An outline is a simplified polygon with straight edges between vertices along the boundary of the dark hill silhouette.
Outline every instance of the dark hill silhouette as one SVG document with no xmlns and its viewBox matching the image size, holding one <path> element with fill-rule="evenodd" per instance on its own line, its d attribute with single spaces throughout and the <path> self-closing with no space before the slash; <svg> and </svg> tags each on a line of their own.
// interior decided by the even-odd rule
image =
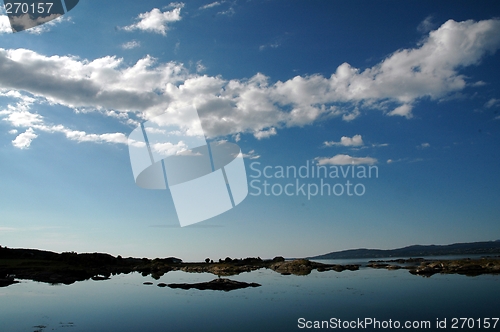
<svg viewBox="0 0 500 332">
<path fill-rule="evenodd" d="M 402 248 L 388 250 L 374 249 L 354 249 L 334 252 L 307 258 L 314 259 L 343 259 L 366 258 L 378 258 L 401 257 L 437 256 L 444 255 L 467 255 L 484 254 L 484 255 L 500 253 L 500 240 L 495 241 L 464 243 L 458 243 L 447 245 L 414 245 Z"/>
</svg>

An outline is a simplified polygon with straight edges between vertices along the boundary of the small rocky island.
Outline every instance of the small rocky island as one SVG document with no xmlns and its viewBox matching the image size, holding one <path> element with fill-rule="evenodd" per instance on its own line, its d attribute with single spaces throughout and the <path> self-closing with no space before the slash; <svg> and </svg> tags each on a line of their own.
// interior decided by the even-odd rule
<svg viewBox="0 0 500 332">
<path fill-rule="evenodd" d="M 236 281 L 224 278 L 219 278 L 208 282 L 198 283 L 191 283 L 193 284 L 183 283 L 179 284 L 173 283 L 166 285 L 170 288 L 178 289 L 177 288 L 186 290 L 190 289 L 207 290 L 220 290 L 227 291 L 245 288 L 250 287 L 259 287 L 262 285 L 255 283 L 249 283 Z"/>
</svg>

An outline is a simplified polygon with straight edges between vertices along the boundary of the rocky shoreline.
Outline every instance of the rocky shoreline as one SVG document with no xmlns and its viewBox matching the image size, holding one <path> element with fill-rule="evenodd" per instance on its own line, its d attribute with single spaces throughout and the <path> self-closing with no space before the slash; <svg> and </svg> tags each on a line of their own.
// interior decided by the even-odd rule
<svg viewBox="0 0 500 332">
<path fill-rule="evenodd" d="M 396 270 L 397 269 L 407 269 L 412 274 L 425 277 L 429 277 L 435 274 L 457 274 L 469 276 L 476 276 L 484 274 L 500 274 L 500 257 L 484 257 L 477 259 L 472 259 L 468 258 L 452 260 L 429 260 L 422 258 L 414 258 L 406 259 L 370 261 L 366 266 L 371 268 L 380 269 Z"/>
<path fill-rule="evenodd" d="M 208 259 L 203 263 L 186 263 L 175 257 L 150 259 L 146 258 L 123 258 L 119 256 L 115 257 L 108 254 L 96 253 L 89 254 L 65 253 L 60 254 L 51 252 L 28 249 L 10 249 L 2 247 L 0 251 L 0 287 L 4 287 L 14 283 L 18 280 L 30 280 L 54 284 L 71 284 L 77 281 L 91 280 L 98 281 L 106 280 L 117 274 L 127 274 L 133 272 L 138 272 L 145 276 L 151 275 L 152 278 L 157 280 L 170 271 L 183 271 L 189 273 L 210 273 L 219 277 L 224 276 L 233 276 L 241 273 L 254 271 L 263 268 L 270 269 L 284 275 L 309 275 L 313 270 L 324 271 L 334 271 L 355 270 L 359 269 L 359 265 L 348 265 L 324 264 L 302 259 L 288 261 L 281 257 L 276 257 L 271 260 L 263 260 L 259 258 L 232 259 L 228 257 L 215 263 Z M 225 283 L 229 289 L 234 285 L 232 283 Z"/>
<path fill-rule="evenodd" d="M 283 275 L 309 275 L 314 269 L 319 272 L 332 271 L 338 272 L 359 270 L 360 265 L 356 264 L 341 265 L 335 264 L 326 264 L 303 259 L 286 260 L 282 257 L 276 257 L 270 260 L 263 260 L 259 257 L 255 258 L 235 259 L 228 258 L 214 262 L 208 259 L 203 263 L 186 263 L 175 257 L 150 259 L 146 258 L 124 258 L 101 253 L 79 254 L 73 252 L 60 254 L 46 251 L 27 249 L 11 249 L 0 246 L 0 287 L 5 287 L 17 283 L 21 280 L 30 280 L 53 284 L 71 284 L 77 281 L 89 280 L 100 281 L 109 279 L 114 275 L 138 272 L 145 276 L 151 275 L 153 279 L 157 280 L 166 273 L 173 271 L 183 271 L 189 273 L 210 273 L 220 277 L 232 276 L 265 268 L 270 269 Z M 500 257 L 485 257 L 480 259 L 442 260 L 428 260 L 421 258 L 371 261 L 365 266 L 369 268 L 394 270 L 407 269 L 411 274 L 429 277 L 437 273 L 446 274 L 460 274 L 470 276 L 474 276 L 482 274 L 500 274 Z M 177 286 L 177 288 L 187 287 L 200 289 L 225 288 L 230 289 L 236 285 L 234 281 L 227 279 L 215 279 L 210 285 Z"/>
</svg>

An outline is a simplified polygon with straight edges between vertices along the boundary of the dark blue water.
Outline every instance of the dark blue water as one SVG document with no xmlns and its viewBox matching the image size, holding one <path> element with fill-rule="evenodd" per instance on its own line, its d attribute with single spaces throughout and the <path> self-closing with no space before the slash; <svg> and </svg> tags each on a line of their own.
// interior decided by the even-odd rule
<svg viewBox="0 0 500 332">
<path fill-rule="evenodd" d="M 55 286 L 29 281 L 0 289 L 0 331 L 196 331 L 282 331 L 309 330 L 299 328 L 299 318 L 304 326 L 309 321 L 328 321 L 329 328 L 334 326 L 333 322 L 371 318 L 382 322 L 429 321 L 432 325 L 428 331 L 436 331 L 436 319 L 442 320 L 446 318 L 449 331 L 454 317 L 474 318 L 474 329 L 463 328 L 468 331 L 479 330 L 477 319 L 500 317 L 500 276 L 486 275 L 471 277 L 456 275 L 437 275 L 427 278 L 412 275 L 405 270 L 388 271 L 363 268 L 359 271 L 329 272 L 314 272 L 306 276 L 283 276 L 265 269 L 230 277 L 234 280 L 260 283 L 261 287 L 244 289 L 227 292 L 219 291 L 184 290 L 156 287 L 159 282 L 170 283 L 197 282 L 210 281 L 216 277 L 210 274 L 197 274 L 181 272 L 168 272 L 159 281 L 136 273 L 117 276 L 105 281 L 86 281 L 68 285 Z M 146 281 L 153 281 L 153 286 L 142 285 Z M 487 330 L 500 330 L 500 321 L 495 328 Z"/>
</svg>

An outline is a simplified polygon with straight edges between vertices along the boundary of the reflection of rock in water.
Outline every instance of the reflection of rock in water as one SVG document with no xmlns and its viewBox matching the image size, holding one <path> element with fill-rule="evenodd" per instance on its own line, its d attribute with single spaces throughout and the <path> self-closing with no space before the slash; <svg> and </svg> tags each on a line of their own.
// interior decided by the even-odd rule
<svg viewBox="0 0 500 332">
<path fill-rule="evenodd" d="M 15 281 L 13 277 L 8 276 L 5 278 L 0 278 L 0 287 L 4 287 L 8 286 L 12 284 L 19 283 L 19 281 Z"/>
<path fill-rule="evenodd" d="M 35 332 L 43 332 L 44 329 L 48 327 L 44 325 L 36 325 L 38 326 L 34 326 L 32 327 L 37 329 L 35 330 L 33 331 Z"/>
<path fill-rule="evenodd" d="M 325 264 L 310 261 L 306 259 L 295 259 L 297 260 L 288 261 L 282 260 L 272 263 L 270 266 L 271 269 L 283 275 L 307 275 L 311 273 L 311 271 L 315 269 L 321 272 L 333 270 L 339 272 L 346 270 L 354 271 L 359 269 L 359 265 L 347 265 Z"/>
<path fill-rule="evenodd" d="M 424 277 L 430 277 L 435 274 L 459 274 L 469 276 L 476 276 L 484 274 L 500 274 L 500 260 L 496 257 L 483 257 L 480 259 L 470 259 L 470 258 L 451 260 L 427 260 L 423 258 L 418 258 L 402 259 L 383 261 L 371 261 L 365 266 L 377 269 L 383 268 L 391 270 L 404 268 L 408 270 L 412 274 Z M 401 266 L 388 264 L 385 262 L 397 262 L 403 264 L 407 264 L 420 263 L 420 265 L 405 265 Z"/>
<path fill-rule="evenodd" d="M 193 288 L 200 290 L 219 290 L 228 291 L 250 287 L 258 287 L 262 285 L 255 283 L 251 283 L 241 282 L 224 278 L 218 278 L 220 279 L 215 279 L 209 282 L 197 283 L 189 284 L 185 283 L 181 284 L 168 284 L 168 287 L 173 288 L 178 288 L 187 290 Z"/>
<path fill-rule="evenodd" d="M 37 330 L 34 330 L 34 332 L 42 332 L 46 329 L 50 327 L 49 326 L 43 325 L 39 324 L 41 325 L 32 326 Z M 60 321 L 59 326 L 60 328 L 64 328 L 68 327 L 70 328 L 75 327 L 75 324 L 72 322 L 65 323 L 61 322 Z M 50 329 L 53 330 L 54 330 L 54 328 Z"/>
</svg>

